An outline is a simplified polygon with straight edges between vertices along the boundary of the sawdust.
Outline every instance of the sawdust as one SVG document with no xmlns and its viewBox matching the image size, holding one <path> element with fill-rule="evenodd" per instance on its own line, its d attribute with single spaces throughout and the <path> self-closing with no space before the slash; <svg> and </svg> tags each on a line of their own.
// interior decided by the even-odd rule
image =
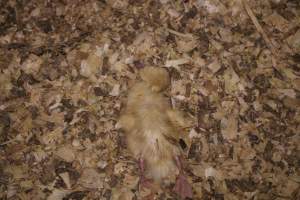
<svg viewBox="0 0 300 200">
<path fill-rule="evenodd" d="M 300 95 L 300 2 L 295 0 L 263 0 L 259 1 L 233 0 L 189 0 L 181 1 L 157 0 L 137 1 L 133 0 L 117 1 L 96 0 L 84 1 L 74 0 L 32 1 L 0 0 L 0 199 L 139 199 L 142 195 L 137 190 L 138 171 L 135 160 L 127 150 L 123 133 L 115 127 L 126 95 L 134 80 L 138 78 L 138 71 L 145 66 L 158 66 L 167 68 L 171 76 L 170 98 L 172 106 L 188 113 L 196 123 L 188 132 L 191 140 L 186 142 L 186 153 L 189 179 L 193 187 L 195 199 L 300 199 L 299 169 Z M 165 188 L 157 194 L 157 199 L 177 199 L 170 188 Z M 245 1 L 248 6 L 245 11 Z"/>
</svg>

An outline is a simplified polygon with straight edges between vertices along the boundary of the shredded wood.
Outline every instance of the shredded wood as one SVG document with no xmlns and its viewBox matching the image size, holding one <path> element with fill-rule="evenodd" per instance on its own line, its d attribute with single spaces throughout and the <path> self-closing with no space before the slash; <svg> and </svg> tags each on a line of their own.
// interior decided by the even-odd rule
<svg viewBox="0 0 300 200">
<path fill-rule="evenodd" d="M 148 190 L 142 191 L 138 190 L 139 172 L 136 158 L 129 152 L 124 133 L 118 124 L 130 88 L 141 79 L 139 72 L 148 66 L 165 68 L 170 76 L 170 85 L 163 95 L 168 98 L 173 109 L 180 110 L 192 118 L 192 125 L 182 131 L 187 137 L 179 143 L 185 158 L 185 173 L 193 191 L 193 199 L 228 199 L 232 200 L 249 199 L 267 200 L 272 199 L 300 199 L 299 159 L 300 104 L 300 1 L 294 0 L 127 0 L 54 0 L 50 1 L 38 0 L 32 1 L 5 0 L 0 2 L 0 199 L 74 199 L 78 200 L 101 199 L 142 199 L 149 194 Z M 172 190 L 174 185 L 166 183 L 155 195 L 155 199 L 180 199 Z"/>
</svg>

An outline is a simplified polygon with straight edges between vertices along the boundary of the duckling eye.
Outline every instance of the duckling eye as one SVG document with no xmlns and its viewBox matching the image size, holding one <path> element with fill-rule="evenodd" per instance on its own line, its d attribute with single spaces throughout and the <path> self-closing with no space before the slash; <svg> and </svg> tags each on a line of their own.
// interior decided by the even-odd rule
<svg viewBox="0 0 300 200">
<path fill-rule="evenodd" d="M 187 146 L 183 139 L 180 139 L 179 142 L 180 147 L 184 150 L 184 148 L 185 150 Z"/>
</svg>

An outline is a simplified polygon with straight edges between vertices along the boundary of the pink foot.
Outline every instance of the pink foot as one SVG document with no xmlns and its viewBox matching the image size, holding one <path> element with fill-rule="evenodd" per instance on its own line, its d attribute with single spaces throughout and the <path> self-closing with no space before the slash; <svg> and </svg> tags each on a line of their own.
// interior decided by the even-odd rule
<svg viewBox="0 0 300 200">
<path fill-rule="evenodd" d="M 151 189 L 152 187 L 152 182 L 151 180 L 146 178 L 144 174 L 145 170 L 145 164 L 144 159 L 140 158 L 139 161 L 139 165 L 140 177 L 138 185 L 140 191 L 144 189 L 145 188 Z"/>
<path fill-rule="evenodd" d="M 145 176 L 140 176 L 139 182 L 138 183 L 139 191 L 143 190 L 144 188 L 149 189 L 153 188 L 152 187 L 152 182 L 151 180 L 144 177 Z"/>
<path fill-rule="evenodd" d="M 176 180 L 176 181 L 173 191 L 181 197 L 181 199 L 184 199 L 188 197 L 188 198 L 192 198 L 193 194 L 191 184 L 190 186 L 189 182 L 188 182 L 183 170 L 181 158 L 178 156 L 174 159 L 176 160 L 176 164 L 179 170 L 179 174 Z"/>
<path fill-rule="evenodd" d="M 182 200 L 183 199 L 184 199 L 188 197 L 188 198 L 192 198 L 193 194 L 191 185 L 190 185 L 185 176 L 181 173 L 180 173 L 177 178 L 176 183 L 174 188 L 174 192 L 180 196 Z"/>
<path fill-rule="evenodd" d="M 155 196 L 155 194 L 154 193 L 150 193 L 150 194 L 142 198 L 142 200 L 154 200 Z"/>
</svg>

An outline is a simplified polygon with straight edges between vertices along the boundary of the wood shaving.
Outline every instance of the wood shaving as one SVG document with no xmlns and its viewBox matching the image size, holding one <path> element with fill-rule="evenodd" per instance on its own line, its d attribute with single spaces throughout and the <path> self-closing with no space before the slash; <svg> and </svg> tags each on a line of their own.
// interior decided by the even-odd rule
<svg viewBox="0 0 300 200">
<path fill-rule="evenodd" d="M 183 151 L 188 161 L 186 174 L 193 188 L 194 199 L 300 199 L 299 168 L 300 78 L 300 31 L 299 27 L 300 9 L 299 1 L 276 0 L 190 0 L 178 1 L 160 0 L 134 1 L 130 0 L 50 1 L 25 1 L 9 0 L 0 2 L 0 199 L 140 199 L 150 192 L 138 193 L 137 184 L 139 175 L 135 160 L 128 151 L 123 132 L 117 129 L 117 121 L 121 113 L 128 90 L 139 78 L 139 71 L 148 66 L 167 68 L 172 85 L 164 95 L 171 99 L 172 106 L 187 113 L 193 120 L 191 127 L 185 131 L 189 138 Z M 155 195 L 155 199 L 174 199 L 178 198 L 167 185 Z"/>
</svg>

